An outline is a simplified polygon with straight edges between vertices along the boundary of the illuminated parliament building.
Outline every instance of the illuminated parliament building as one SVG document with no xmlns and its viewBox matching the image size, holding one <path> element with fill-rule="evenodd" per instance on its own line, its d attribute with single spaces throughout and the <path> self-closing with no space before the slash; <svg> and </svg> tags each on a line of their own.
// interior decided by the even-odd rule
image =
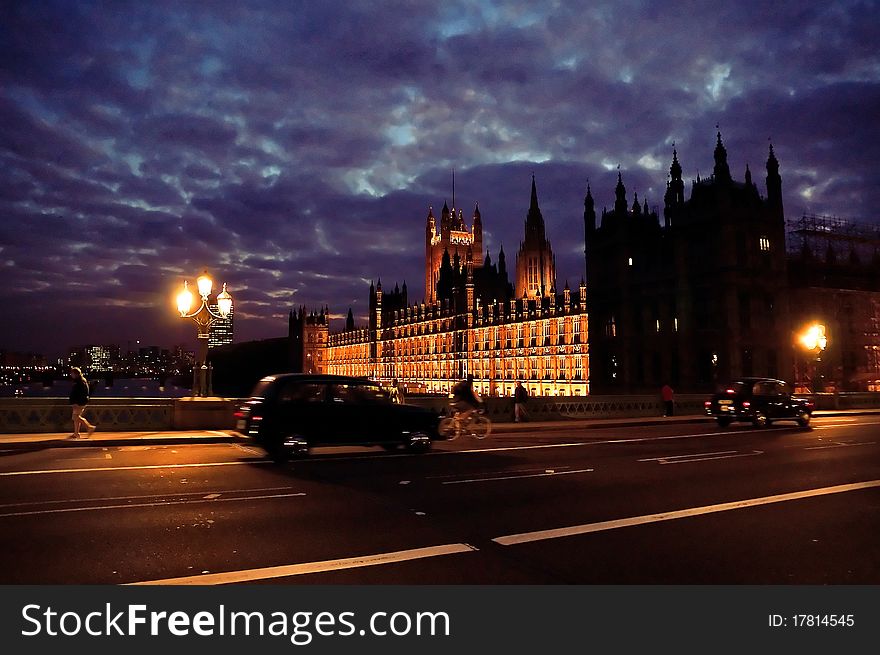
<svg viewBox="0 0 880 655">
<path fill-rule="evenodd" d="M 510 396 L 519 380 L 535 395 L 583 396 L 589 394 L 588 375 L 586 286 L 582 278 L 578 289 L 570 289 L 568 283 L 560 293 L 556 287 L 555 260 L 539 206 L 535 181 L 532 177 L 530 204 L 511 282 L 503 246 L 495 263 L 488 252 L 483 253 L 482 217 L 476 205 L 469 227 L 465 224 L 462 211 L 444 205 L 438 221 L 429 208 L 425 230 L 425 301 L 410 303 L 406 284 L 386 291 L 380 280 L 369 289 L 369 321 L 367 327 L 356 328 L 350 311 L 344 332 L 329 334 L 324 372 L 396 380 L 412 392 L 443 393 L 468 374 L 473 374 L 475 387 L 483 395 Z"/>
</svg>

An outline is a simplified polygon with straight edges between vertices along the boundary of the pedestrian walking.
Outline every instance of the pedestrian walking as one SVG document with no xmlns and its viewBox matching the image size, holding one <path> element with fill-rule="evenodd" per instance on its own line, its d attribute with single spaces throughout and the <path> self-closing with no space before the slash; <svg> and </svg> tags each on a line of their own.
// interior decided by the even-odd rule
<svg viewBox="0 0 880 655">
<path fill-rule="evenodd" d="M 674 391 L 668 383 L 661 388 L 661 394 L 664 405 L 664 416 L 670 417 L 674 415 Z"/>
<path fill-rule="evenodd" d="M 514 398 L 515 422 L 523 422 L 528 420 L 528 415 L 526 409 L 526 404 L 529 398 L 529 393 L 520 380 L 518 382 L 514 394 Z"/>
<path fill-rule="evenodd" d="M 73 383 L 69 398 L 69 402 L 72 407 L 73 434 L 69 437 L 74 439 L 83 438 L 87 438 L 93 434 L 97 426 L 92 424 L 83 416 L 84 410 L 90 399 L 89 385 L 80 368 L 76 367 L 72 367 L 70 373 Z M 80 430 L 83 425 L 87 430 L 87 434 L 83 437 Z"/>
<path fill-rule="evenodd" d="M 396 404 L 403 404 L 403 394 L 400 389 L 397 379 L 394 379 L 391 386 L 389 390 L 389 394 L 392 402 Z"/>
</svg>

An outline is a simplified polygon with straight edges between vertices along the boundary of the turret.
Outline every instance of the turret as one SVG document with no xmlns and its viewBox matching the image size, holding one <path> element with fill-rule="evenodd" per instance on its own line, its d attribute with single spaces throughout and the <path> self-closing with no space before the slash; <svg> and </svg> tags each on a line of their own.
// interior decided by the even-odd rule
<svg viewBox="0 0 880 655">
<path fill-rule="evenodd" d="M 615 213 L 620 217 L 625 216 L 627 212 L 626 189 L 622 182 L 622 177 L 620 172 L 618 169 L 618 182 L 615 191 L 616 197 L 614 209 Z"/>
<path fill-rule="evenodd" d="M 664 198 L 664 209 L 665 227 L 671 226 L 673 216 L 676 212 L 684 203 L 684 184 L 682 178 L 682 171 L 681 166 L 677 158 L 677 152 L 673 143 L 673 157 L 669 173 L 669 180 L 667 184 L 667 189 Z"/>
<path fill-rule="evenodd" d="M 588 181 L 587 192 L 584 201 L 584 219 L 585 233 L 588 234 L 594 232 L 596 227 L 596 217 L 594 200 L 591 194 L 590 186 Z"/>
<path fill-rule="evenodd" d="M 483 235 L 483 230 L 480 211 L 479 208 L 478 203 L 475 203 L 475 207 L 472 219 L 472 225 L 473 247 L 475 252 L 482 253 Z"/>
<path fill-rule="evenodd" d="M 777 160 L 771 143 L 769 147 L 769 155 L 766 165 L 767 175 L 766 179 L 768 203 L 773 207 L 777 208 L 780 216 L 782 215 L 782 205 L 781 178 L 779 174 L 779 163 Z"/>
<path fill-rule="evenodd" d="M 727 159 L 727 152 L 722 142 L 720 130 L 717 134 L 717 141 L 714 156 L 715 163 L 714 172 L 715 181 L 721 183 L 730 183 L 731 177 Z"/>
<path fill-rule="evenodd" d="M 441 236 L 444 238 L 448 238 L 448 234 L 451 228 L 452 220 L 451 214 L 447 204 L 444 200 L 444 205 L 442 209 L 441 218 Z"/>
</svg>

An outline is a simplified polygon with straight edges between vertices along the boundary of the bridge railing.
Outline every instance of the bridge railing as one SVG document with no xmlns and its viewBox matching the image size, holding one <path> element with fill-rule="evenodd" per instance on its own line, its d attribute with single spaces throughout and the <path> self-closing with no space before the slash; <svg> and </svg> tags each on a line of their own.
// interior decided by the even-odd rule
<svg viewBox="0 0 880 655">
<path fill-rule="evenodd" d="M 85 417 L 102 431 L 158 431 L 198 429 L 228 430 L 234 427 L 234 412 L 241 400 L 218 398 L 102 398 L 91 400 L 85 411 Z M 664 405 L 656 395 L 634 396 L 531 397 L 526 406 L 531 421 L 549 421 L 577 419 L 662 416 Z M 0 398 L 0 433 L 35 433 L 72 431 L 71 409 L 66 398 Z M 813 398 L 817 410 L 880 408 L 880 393 L 813 394 Z M 678 394 L 675 403 L 675 414 L 685 416 L 702 415 L 706 394 Z M 513 398 L 487 398 L 487 411 L 493 422 L 513 421 Z M 432 408 L 442 413 L 448 405 L 448 398 L 409 395 L 406 403 Z"/>
</svg>

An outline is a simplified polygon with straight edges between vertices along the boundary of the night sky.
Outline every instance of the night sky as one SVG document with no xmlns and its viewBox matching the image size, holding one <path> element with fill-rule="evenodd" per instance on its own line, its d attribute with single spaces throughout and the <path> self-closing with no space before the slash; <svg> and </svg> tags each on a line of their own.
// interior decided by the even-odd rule
<svg viewBox="0 0 880 655">
<path fill-rule="evenodd" d="M 780 162 L 786 218 L 796 219 L 806 212 L 880 223 L 880 13 L 876 2 L 573 2 L 354 2 L 285 1 L 7 2 L 0 4 L 0 284 L 0 349 L 59 355 L 75 344 L 195 345 L 195 326 L 176 315 L 172 298 L 181 284 L 206 268 L 235 296 L 237 341 L 284 335 L 291 307 L 329 305 L 334 317 L 365 316 L 370 281 L 380 277 L 386 289 L 407 280 L 411 303 L 424 297 L 424 230 L 427 211 L 452 202 L 452 169 L 455 173 L 455 201 L 468 222 L 477 201 L 493 261 L 502 243 L 511 269 L 522 234 L 534 172 L 540 204 L 557 258 L 559 284 L 579 282 L 583 272 L 583 198 L 589 181 L 598 211 L 613 204 L 618 165 L 629 196 L 661 209 L 674 142 L 686 181 L 711 174 L 718 124 L 734 178 L 742 181 L 747 163 L 762 194 L 769 137 Z"/>
</svg>

